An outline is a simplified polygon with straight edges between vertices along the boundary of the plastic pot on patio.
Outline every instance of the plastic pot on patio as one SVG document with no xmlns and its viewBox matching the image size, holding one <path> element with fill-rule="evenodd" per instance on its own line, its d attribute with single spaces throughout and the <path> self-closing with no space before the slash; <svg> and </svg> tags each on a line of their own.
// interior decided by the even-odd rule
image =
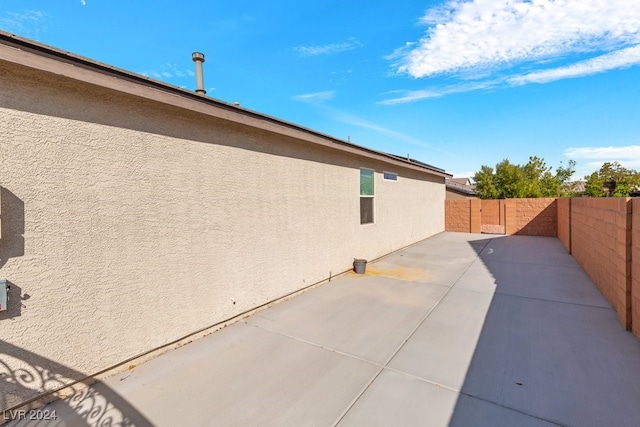
<svg viewBox="0 0 640 427">
<path fill-rule="evenodd" d="M 354 271 L 358 274 L 364 274 L 366 270 L 366 268 L 367 260 L 361 259 L 354 259 L 354 264 L 353 262 L 354 267 Z"/>
</svg>

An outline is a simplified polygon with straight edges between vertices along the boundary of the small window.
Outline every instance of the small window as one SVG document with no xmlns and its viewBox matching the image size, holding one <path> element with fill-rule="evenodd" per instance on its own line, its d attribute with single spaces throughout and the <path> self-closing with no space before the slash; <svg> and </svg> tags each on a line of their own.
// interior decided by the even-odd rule
<svg viewBox="0 0 640 427">
<path fill-rule="evenodd" d="M 361 224 L 368 224 L 374 222 L 374 171 L 369 169 L 360 169 L 360 218 Z"/>
<path fill-rule="evenodd" d="M 393 181 L 398 181 L 398 176 L 396 173 L 388 172 L 383 172 L 383 176 L 384 180 Z"/>
</svg>

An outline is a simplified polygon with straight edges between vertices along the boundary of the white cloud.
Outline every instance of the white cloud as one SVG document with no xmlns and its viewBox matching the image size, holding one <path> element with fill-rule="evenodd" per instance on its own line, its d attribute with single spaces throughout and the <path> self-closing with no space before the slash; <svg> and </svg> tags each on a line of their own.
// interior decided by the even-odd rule
<svg viewBox="0 0 640 427">
<path fill-rule="evenodd" d="M 138 74 L 139 74 L 156 79 L 162 80 L 176 78 L 181 78 L 192 77 L 196 74 L 190 69 L 182 69 L 177 66 L 177 64 L 167 63 L 157 69 L 158 70 L 149 70 L 139 71 Z"/>
<path fill-rule="evenodd" d="M 576 176 L 583 176 L 595 171 L 599 170 L 604 162 L 618 162 L 624 167 L 634 169 L 640 168 L 640 145 L 630 145 L 628 146 L 578 147 L 567 148 L 564 152 L 564 156 L 570 159 L 578 161 L 579 168 L 576 172 Z M 585 160 L 586 162 L 582 162 L 579 160 Z"/>
<path fill-rule="evenodd" d="M 556 57 L 574 52 L 589 52 L 607 50 L 624 45 L 640 43 L 640 2 L 633 0 L 566 0 L 562 1 L 540 0 L 523 1 L 513 0 L 475 0 L 466 2 L 451 1 L 436 9 L 429 9 L 421 21 L 430 26 L 424 38 L 420 40 L 419 44 L 405 55 L 398 71 L 408 73 L 415 78 L 479 68 L 508 67 L 517 62 Z"/>
<path fill-rule="evenodd" d="M 357 48 L 362 46 L 362 44 L 354 38 L 350 38 L 344 42 L 325 45 L 317 46 L 306 46 L 294 47 L 293 50 L 297 52 L 302 56 L 314 56 L 331 54 L 336 53 L 353 50 Z"/>
<path fill-rule="evenodd" d="M 335 91 L 324 91 L 322 92 L 317 92 L 313 93 L 296 95 L 292 97 L 293 100 L 304 102 L 312 103 L 329 100 L 335 97 Z"/>
<path fill-rule="evenodd" d="M 86 0 L 81 0 L 81 4 L 84 6 L 86 6 Z"/>
<path fill-rule="evenodd" d="M 635 159 L 640 159 L 640 145 L 632 145 L 628 146 L 623 146 L 617 147 L 613 146 L 599 147 L 585 147 L 569 148 L 565 150 L 564 155 L 569 158 L 574 159 L 599 159 L 612 160 Z"/>
<path fill-rule="evenodd" d="M 514 86 L 531 83 L 544 83 L 561 79 L 585 76 L 640 64 L 640 0 L 448 0 L 444 5 L 428 9 L 419 22 L 428 26 L 423 38 L 416 43 L 410 42 L 386 58 L 393 60 L 396 71 L 417 78 L 448 75 L 456 83 L 443 88 L 431 88 L 407 94 L 405 98 L 382 101 L 388 105 L 448 94 L 497 86 Z M 469 80 L 480 84 L 469 84 Z"/>
<path fill-rule="evenodd" d="M 413 91 L 392 91 L 399 94 L 399 96 L 381 101 L 376 104 L 382 105 L 394 105 L 412 102 L 424 99 L 436 98 L 451 94 L 491 88 L 502 82 L 502 80 L 497 80 L 493 81 L 485 81 L 459 84 Z"/>
<path fill-rule="evenodd" d="M 0 16 L 0 28 L 5 31 L 27 37 L 37 39 L 41 31 L 46 30 L 46 24 L 47 16 L 44 12 L 33 10 L 25 10 L 19 13 L 13 12 L 6 12 L 4 16 Z"/>
<path fill-rule="evenodd" d="M 640 44 L 632 47 L 627 48 L 590 59 L 582 61 L 563 67 L 533 72 L 508 78 L 507 81 L 511 84 L 516 85 L 520 85 L 528 83 L 545 83 L 565 78 L 571 78 L 591 75 L 611 70 L 618 69 L 640 64 Z"/>
<path fill-rule="evenodd" d="M 391 129 L 379 125 L 371 122 L 349 113 L 325 106 L 324 108 L 330 119 L 353 126 L 371 130 L 388 136 L 399 142 L 405 143 L 420 147 L 438 151 L 451 155 L 455 155 L 452 153 L 439 147 L 425 143 L 425 142 L 407 134 Z"/>
</svg>

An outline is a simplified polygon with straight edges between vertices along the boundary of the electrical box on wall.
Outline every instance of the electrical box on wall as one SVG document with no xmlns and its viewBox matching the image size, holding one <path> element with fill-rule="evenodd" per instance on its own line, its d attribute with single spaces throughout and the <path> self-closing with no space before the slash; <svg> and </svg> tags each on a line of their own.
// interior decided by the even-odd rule
<svg viewBox="0 0 640 427">
<path fill-rule="evenodd" d="M 8 287 L 6 281 L 6 279 L 0 279 L 0 311 L 4 311 L 7 310 L 8 294 Z"/>
</svg>

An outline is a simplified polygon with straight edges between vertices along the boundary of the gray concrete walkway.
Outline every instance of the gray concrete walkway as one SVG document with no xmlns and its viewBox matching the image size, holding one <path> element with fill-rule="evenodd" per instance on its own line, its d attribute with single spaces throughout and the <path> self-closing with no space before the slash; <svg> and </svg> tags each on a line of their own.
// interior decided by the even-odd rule
<svg viewBox="0 0 640 427">
<path fill-rule="evenodd" d="M 188 426 L 533 426 L 556 425 L 591 426 L 634 426 L 640 423 L 640 342 L 618 325 L 615 313 L 578 265 L 555 238 L 443 233 L 369 265 L 366 275 L 349 274 L 258 313 L 217 332 L 114 377 L 71 399 L 47 406 L 60 417 L 56 425 L 117 425 L 123 418 L 135 425 Z"/>
</svg>

